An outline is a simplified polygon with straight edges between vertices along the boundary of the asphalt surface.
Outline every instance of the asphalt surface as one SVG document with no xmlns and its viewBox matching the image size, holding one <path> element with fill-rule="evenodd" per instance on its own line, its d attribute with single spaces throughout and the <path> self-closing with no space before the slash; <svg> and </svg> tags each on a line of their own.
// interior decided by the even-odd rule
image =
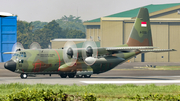
<svg viewBox="0 0 180 101">
<path fill-rule="evenodd" d="M 26 79 L 21 79 L 19 76 L 19 74 L 14 73 L 5 69 L 4 68 L 4 63 L 0 63 L 0 84 L 5 83 L 5 84 L 12 83 L 21 83 L 34 84 L 38 83 L 49 84 L 63 84 L 70 85 L 75 84 L 79 85 L 94 84 L 104 83 L 113 84 L 119 84 L 117 85 L 126 84 L 130 84 L 128 83 L 134 84 L 141 85 L 154 83 L 158 85 L 178 84 L 180 84 L 180 70 L 138 70 L 140 69 L 134 70 L 135 69 L 133 67 L 145 67 L 146 65 L 159 66 L 179 66 L 180 64 L 180 63 L 150 63 L 146 62 L 142 63 L 134 62 L 136 63 L 126 63 L 119 65 L 112 70 L 109 71 L 101 74 L 95 74 L 90 78 L 60 78 L 60 76 L 58 75 L 52 75 L 51 77 L 48 75 L 38 75 L 35 77 L 29 77 Z M 133 68 L 133 70 L 131 70 L 132 68 Z"/>
</svg>

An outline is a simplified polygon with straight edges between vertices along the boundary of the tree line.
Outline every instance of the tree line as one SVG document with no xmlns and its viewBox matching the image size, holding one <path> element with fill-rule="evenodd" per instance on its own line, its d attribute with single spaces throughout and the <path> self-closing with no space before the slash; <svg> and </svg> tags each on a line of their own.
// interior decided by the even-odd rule
<svg viewBox="0 0 180 101">
<path fill-rule="evenodd" d="M 64 15 L 61 19 L 53 20 L 50 22 L 49 23 L 45 22 L 38 21 L 30 22 L 22 21 L 18 20 L 17 23 L 17 41 L 22 43 L 25 49 L 29 48 L 30 44 L 33 42 L 38 42 L 41 46 L 43 48 L 48 48 L 49 43 L 50 45 L 50 40 L 57 38 L 84 38 L 86 37 L 85 32 L 85 28 L 80 17 L 76 17 L 71 15 L 69 17 L 65 16 Z"/>
</svg>

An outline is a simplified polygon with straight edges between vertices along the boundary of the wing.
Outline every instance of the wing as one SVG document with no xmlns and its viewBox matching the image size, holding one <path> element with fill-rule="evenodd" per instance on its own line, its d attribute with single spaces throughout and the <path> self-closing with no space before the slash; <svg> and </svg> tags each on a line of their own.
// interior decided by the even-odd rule
<svg viewBox="0 0 180 101">
<path fill-rule="evenodd" d="M 98 54 L 102 54 L 101 55 L 110 53 L 114 54 L 112 53 L 126 52 L 132 51 L 135 50 L 139 50 L 143 53 L 152 52 L 163 52 L 176 51 L 175 49 L 153 49 L 158 47 L 146 46 L 148 47 L 144 46 L 146 47 L 110 47 L 102 48 L 98 48 Z"/>
<path fill-rule="evenodd" d="M 2 54 L 15 54 L 17 52 L 5 52 Z"/>
</svg>

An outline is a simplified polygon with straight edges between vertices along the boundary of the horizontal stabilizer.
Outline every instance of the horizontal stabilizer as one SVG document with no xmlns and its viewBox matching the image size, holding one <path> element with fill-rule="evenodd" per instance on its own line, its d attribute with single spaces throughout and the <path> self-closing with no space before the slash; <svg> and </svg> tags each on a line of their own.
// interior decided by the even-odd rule
<svg viewBox="0 0 180 101">
<path fill-rule="evenodd" d="M 140 49 L 153 49 L 158 47 L 146 46 L 142 46 L 144 47 L 107 47 L 106 50 L 109 51 L 128 51 Z"/>
<path fill-rule="evenodd" d="M 174 49 L 154 49 L 152 50 L 139 50 L 143 53 L 150 52 L 164 52 L 177 51 Z"/>
<path fill-rule="evenodd" d="M 15 54 L 17 52 L 5 52 L 2 54 Z"/>
</svg>

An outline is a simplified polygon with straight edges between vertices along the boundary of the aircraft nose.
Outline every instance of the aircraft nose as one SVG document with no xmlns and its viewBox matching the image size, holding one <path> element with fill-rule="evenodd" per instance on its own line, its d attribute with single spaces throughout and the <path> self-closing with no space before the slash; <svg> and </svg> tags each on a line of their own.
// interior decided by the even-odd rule
<svg viewBox="0 0 180 101">
<path fill-rule="evenodd" d="M 16 63 L 12 60 L 8 60 L 10 61 L 7 61 L 4 65 L 5 68 L 13 72 L 16 70 Z"/>
</svg>

